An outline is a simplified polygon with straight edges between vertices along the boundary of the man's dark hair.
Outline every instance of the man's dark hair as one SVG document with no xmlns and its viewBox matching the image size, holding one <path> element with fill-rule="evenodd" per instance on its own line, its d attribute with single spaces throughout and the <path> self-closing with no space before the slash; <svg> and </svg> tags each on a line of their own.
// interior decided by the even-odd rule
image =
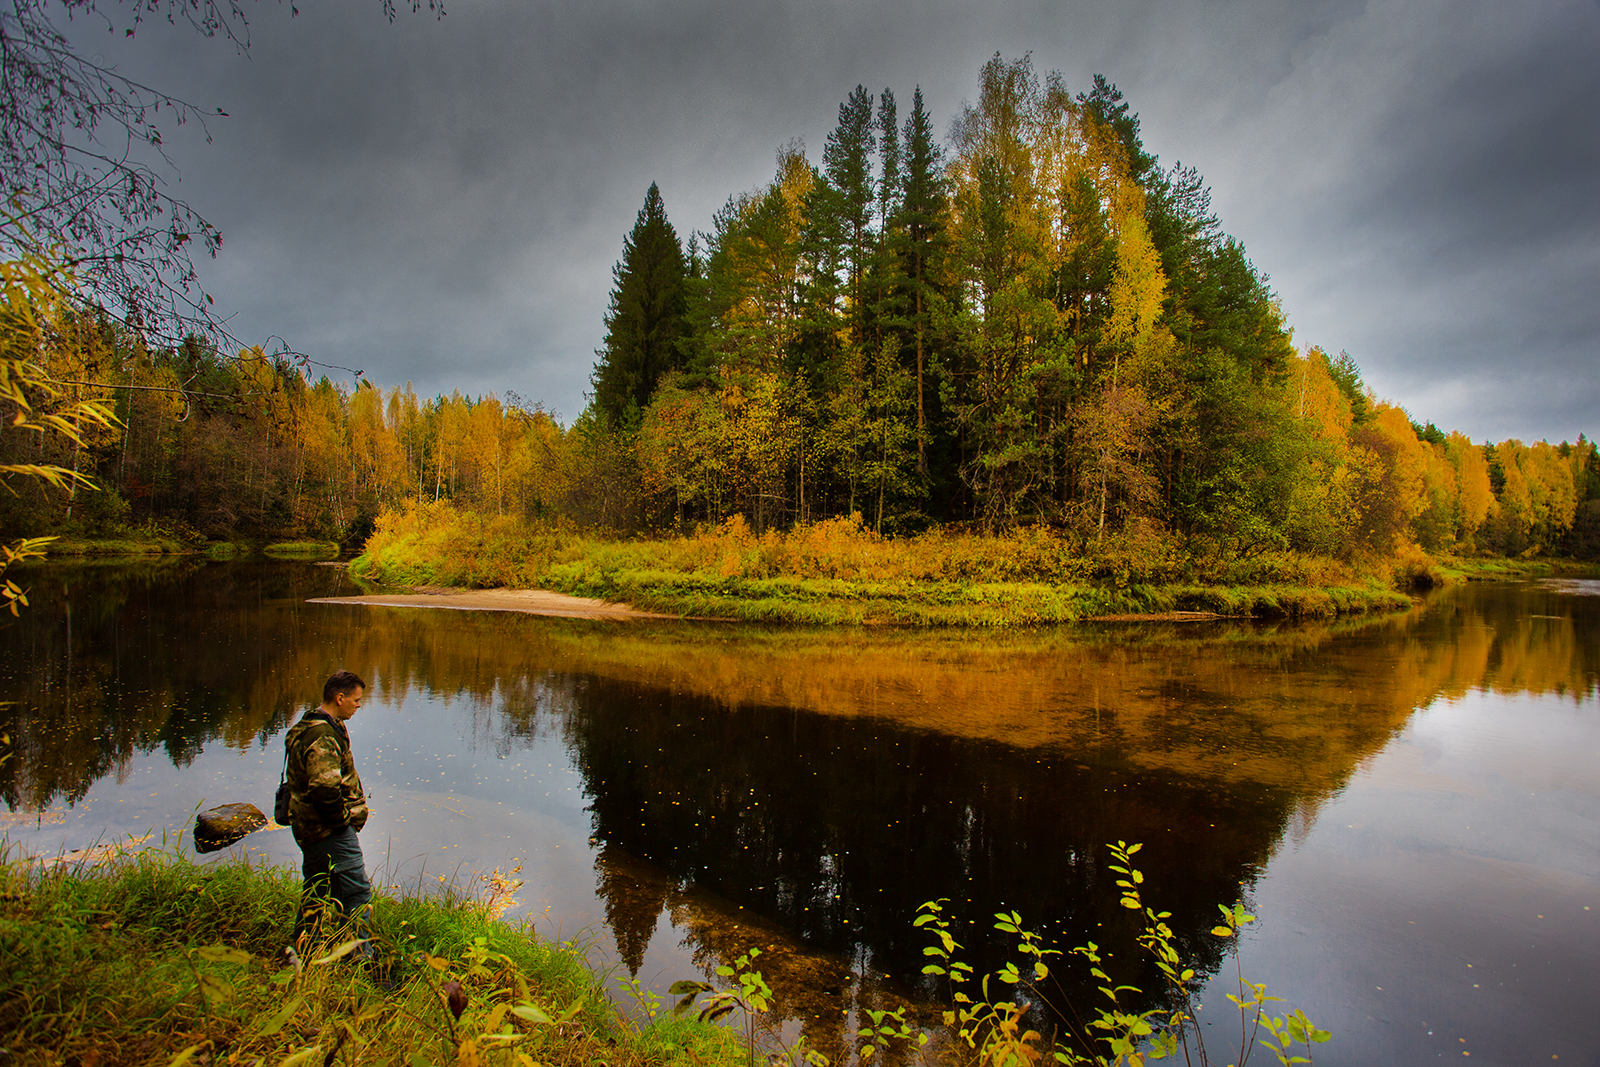
<svg viewBox="0 0 1600 1067">
<path fill-rule="evenodd" d="M 323 704 L 333 703 L 338 695 L 349 695 L 357 689 L 366 689 L 366 683 L 357 675 L 353 672 L 348 670 L 339 670 L 334 673 L 326 680 L 323 690 Z"/>
</svg>

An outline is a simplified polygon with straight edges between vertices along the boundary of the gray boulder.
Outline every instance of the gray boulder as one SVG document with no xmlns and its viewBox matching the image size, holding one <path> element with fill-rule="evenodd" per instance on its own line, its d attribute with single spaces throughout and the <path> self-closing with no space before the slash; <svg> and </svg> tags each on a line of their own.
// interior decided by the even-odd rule
<svg viewBox="0 0 1600 1067">
<path fill-rule="evenodd" d="M 202 854 L 220 850 L 240 840 L 250 833 L 266 825 L 267 819 L 261 810 L 249 803 L 233 803 L 223 805 L 198 813 L 194 830 L 195 851 Z"/>
</svg>

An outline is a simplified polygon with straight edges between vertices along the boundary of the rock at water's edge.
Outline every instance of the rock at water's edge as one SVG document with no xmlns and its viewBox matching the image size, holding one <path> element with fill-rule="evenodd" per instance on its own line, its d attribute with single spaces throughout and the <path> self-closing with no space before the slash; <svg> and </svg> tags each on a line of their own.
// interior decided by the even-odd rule
<svg viewBox="0 0 1600 1067">
<path fill-rule="evenodd" d="M 198 813 L 194 830 L 194 836 L 196 851 L 203 854 L 219 850 L 240 840 L 248 834 L 266 825 L 268 820 L 261 810 L 249 803 L 230 803 Z"/>
</svg>

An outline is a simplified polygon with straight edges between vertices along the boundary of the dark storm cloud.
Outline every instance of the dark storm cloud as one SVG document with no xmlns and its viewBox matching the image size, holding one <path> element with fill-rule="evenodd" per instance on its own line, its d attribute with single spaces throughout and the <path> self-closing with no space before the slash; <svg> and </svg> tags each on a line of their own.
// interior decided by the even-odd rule
<svg viewBox="0 0 1600 1067">
<path fill-rule="evenodd" d="M 978 66 L 995 51 L 1062 72 L 1072 86 L 1106 72 L 1141 114 L 1149 150 L 1201 167 L 1225 222 L 1272 277 L 1300 343 L 1351 351 L 1376 389 L 1426 419 L 1482 436 L 1565 437 L 1596 428 L 1600 213 L 1597 198 L 1600 9 L 1593 3 L 1160 3 L 607 3 L 451 2 L 445 20 L 403 15 L 389 26 L 373 3 L 305 4 L 298 19 L 274 4 L 253 8 L 251 55 L 157 24 L 127 44 L 73 27 L 84 50 L 103 49 L 128 72 L 233 116 L 213 123 L 214 145 L 188 136 L 172 142 L 184 178 L 177 190 L 221 226 L 227 241 L 206 280 L 246 339 L 277 333 L 326 362 L 361 368 L 383 385 L 413 380 L 422 392 L 516 390 L 572 417 L 580 409 L 616 257 L 649 182 L 658 181 L 680 235 L 704 227 L 726 197 L 770 179 L 775 148 L 800 137 L 814 160 L 850 88 L 894 86 L 903 108 L 920 82 L 941 130 L 975 89 Z"/>
<path fill-rule="evenodd" d="M 1271 273 L 1300 341 L 1352 352 L 1379 393 L 1405 405 L 1417 417 L 1482 436 L 1563 437 L 1594 430 L 1600 403 L 1600 255 L 1600 202 L 1595 198 L 1600 132 L 1593 109 L 1600 100 L 1600 9 L 1591 3 L 1505 6 L 1411 3 L 1349 8 L 1290 50 L 1290 63 L 1255 100 L 1240 91 L 1234 113 L 1221 115 L 1195 153 L 1227 153 L 1207 166 L 1226 225 L 1244 238 L 1258 265 Z"/>
</svg>

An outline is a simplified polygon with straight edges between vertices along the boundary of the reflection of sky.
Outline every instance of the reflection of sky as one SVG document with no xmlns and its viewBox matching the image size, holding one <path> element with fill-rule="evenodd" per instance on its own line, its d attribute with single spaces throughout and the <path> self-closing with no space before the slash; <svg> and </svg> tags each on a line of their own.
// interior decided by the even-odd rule
<svg viewBox="0 0 1600 1067">
<path fill-rule="evenodd" d="M 1401 735 L 1362 768 L 1301 841 L 1286 841 L 1253 891 L 1255 912 L 1262 917 L 1243 954 L 1244 975 L 1282 994 L 1336 1036 L 1315 1058 L 1318 1065 L 1413 1062 L 1470 1052 L 1472 1063 L 1594 1062 L 1593 964 L 1600 956 L 1600 782 L 1594 772 L 1600 752 L 1600 701 L 1473 691 L 1456 700 L 1441 700 L 1416 716 Z M 1215 1030 L 1224 1031 L 1228 978 L 1218 977 L 1202 997 Z M 1551 1027 L 1529 1023 L 1540 1019 L 1564 1021 Z"/>
<path fill-rule="evenodd" d="M 595 888 L 594 850 L 582 781 L 559 734 L 551 729 L 509 734 L 498 706 L 413 689 L 396 702 L 385 697 L 381 678 L 375 678 L 372 692 L 349 726 L 358 770 L 371 800 L 372 813 L 360 839 L 374 881 L 411 888 L 450 879 L 481 893 L 475 873 L 520 866 L 519 906 L 509 915 L 533 917 L 542 933 L 567 938 L 586 930 L 598 939 L 597 949 L 611 960 L 617 956 Z M 199 808 L 246 800 L 267 811 L 280 774 L 282 733 L 242 752 L 213 741 L 188 767 L 178 768 L 159 750 L 132 758 L 120 784 L 114 775 L 93 783 L 84 800 L 70 810 L 59 803 L 44 813 L 7 815 L 3 828 L 11 840 L 34 852 L 53 853 L 150 833 L 192 846 L 192 813 Z M 647 983 L 660 974 L 663 984 L 697 974 L 664 914 L 640 975 Z M 217 859 L 243 850 L 270 863 L 297 867 L 301 856 L 288 830 L 255 833 Z"/>
</svg>

